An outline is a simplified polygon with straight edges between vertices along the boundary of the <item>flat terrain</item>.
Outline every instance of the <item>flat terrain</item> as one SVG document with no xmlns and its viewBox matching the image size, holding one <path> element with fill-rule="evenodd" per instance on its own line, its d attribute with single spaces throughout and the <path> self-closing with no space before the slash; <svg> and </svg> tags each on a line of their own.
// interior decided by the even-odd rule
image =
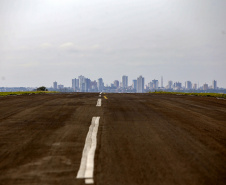
<svg viewBox="0 0 226 185">
<path fill-rule="evenodd" d="M 0 97 L 0 185 L 22 184 L 29 185 L 37 184 L 46 185 L 80 185 L 85 184 L 84 179 L 76 179 L 80 165 L 87 134 L 93 117 L 100 116 L 100 123 L 97 135 L 97 144 L 95 156 L 94 183 L 100 185 L 134 185 L 165 184 L 173 185 L 177 184 L 202 185 L 225 184 L 226 180 L 226 100 L 209 97 L 203 97 L 145 94 L 102 94 L 102 105 L 97 107 L 98 93 L 76 93 L 72 94 L 49 94 Z"/>
</svg>

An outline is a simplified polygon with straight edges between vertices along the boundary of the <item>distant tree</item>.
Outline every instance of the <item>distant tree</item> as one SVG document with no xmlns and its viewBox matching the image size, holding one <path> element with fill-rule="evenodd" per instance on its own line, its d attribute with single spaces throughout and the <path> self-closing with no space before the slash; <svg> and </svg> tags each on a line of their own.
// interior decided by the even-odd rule
<svg viewBox="0 0 226 185">
<path fill-rule="evenodd" d="M 44 86 L 40 86 L 42 87 L 37 88 L 37 91 L 48 91 L 48 89 Z"/>
</svg>

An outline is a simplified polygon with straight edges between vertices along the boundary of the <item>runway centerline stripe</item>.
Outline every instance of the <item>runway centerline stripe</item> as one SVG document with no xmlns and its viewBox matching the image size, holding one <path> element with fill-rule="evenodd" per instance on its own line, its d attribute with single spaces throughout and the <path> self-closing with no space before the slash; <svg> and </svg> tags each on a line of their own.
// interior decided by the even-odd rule
<svg viewBox="0 0 226 185">
<path fill-rule="evenodd" d="M 97 105 L 95 106 L 101 106 L 101 101 L 100 97 L 97 101 Z"/>
<path fill-rule="evenodd" d="M 94 161 L 95 153 L 97 142 L 97 135 L 99 124 L 100 117 L 93 117 L 92 120 L 86 139 L 85 144 L 83 151 L 82 157 L 79 170 L 77 174 L 77 178 L 85 178 L 85 183 L 88 184 L 92 184 L 94 183 L 93 179 L 94 165 Z"/>
</svg>

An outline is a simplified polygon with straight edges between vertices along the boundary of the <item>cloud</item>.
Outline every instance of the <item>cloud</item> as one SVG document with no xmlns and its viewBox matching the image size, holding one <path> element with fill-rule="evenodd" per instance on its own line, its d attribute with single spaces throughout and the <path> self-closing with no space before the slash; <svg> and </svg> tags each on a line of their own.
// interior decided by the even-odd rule
<svg viewBox="0 0 226 185">
<path fill-rule="evenodd" d="M 53 47 L 54 46 L 50 43 L 47 42 L 43 43 L 39 46 L 43 49 L 45 49 Z"/>
<path fill-rule="evenodd" d="M 31 67 L 35 67 L 39 65 L 39 63 L 37 62 L 29 62 L 27 63 L 19 64 L 18 66 L 27 68 Z"/>
<path fill-rule="evenodd" d="M 67 42 L 62 44 L 61 43 L 60 48 L 65 49 L 74 48 L 75 47 L 74 43 L 70 42 Z"/>
</svg>

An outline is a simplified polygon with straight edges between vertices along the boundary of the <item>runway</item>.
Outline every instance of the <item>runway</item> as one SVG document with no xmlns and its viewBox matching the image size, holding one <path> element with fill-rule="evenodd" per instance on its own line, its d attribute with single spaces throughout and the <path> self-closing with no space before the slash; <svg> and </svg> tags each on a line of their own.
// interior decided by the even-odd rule
<svg viewBox="0 0 226 185">
<path fill-rule="evenodd" d="M 61 94 L 13 96 L 4 97 L 0 99 L 0 184 L 56 184 L 79 185 L 91 183 L 101 185 L 118 185 L 181 184 L 202 185 L 215 184 L 224 184 L 226 180 L 226 104 L 225 100 L 208 97 L 165 95 L 141 94 L 67 93 L 69 94 Z M 83 160 L 88 168 L 93 167 L 91 171 L 87 170 L 88 176 L 84 175 L 86 171 L 82 170 L 81 175 L 77 178 Z M 95 150 L 88 150 L 89 162 L 83 158 L 85 148 L 95 147 Z M 98 127 L 95 127 L 95 121 L 98 117 Z M 88 137 L 89 142 L 90 145 L 86 145 Z"/>
</svg>

